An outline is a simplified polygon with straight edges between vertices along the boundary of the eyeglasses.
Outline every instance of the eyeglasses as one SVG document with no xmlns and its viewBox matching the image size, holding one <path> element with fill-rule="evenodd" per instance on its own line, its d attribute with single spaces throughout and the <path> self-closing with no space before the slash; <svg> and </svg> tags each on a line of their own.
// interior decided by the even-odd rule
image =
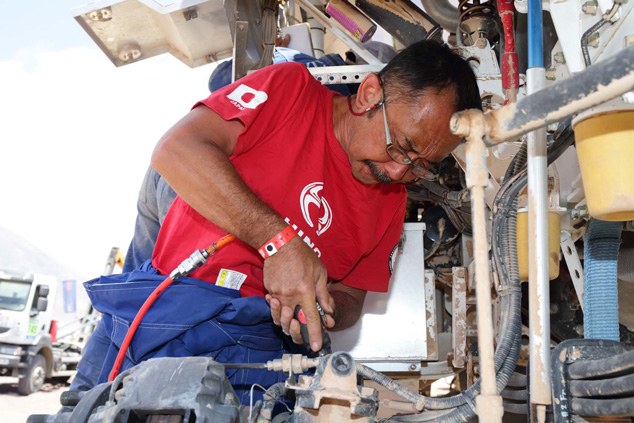
<svg viewBox="0 0 634 423">
<path fill-rule="evenodd" d="M 383 88 L 381 83 L 381 103 L 384 120 L 386 144 L 386 151 L 390 158 L 399 164 L 409 166 L 412 173 L 415 177 L 424 179 L 430 181 L 434 181 L 439 179 L 434 167 L 430 169 L 425 168 L 420 158 L 414 161 L 410 158 L 408 152 L 403 149 L 398 145 L 392 142 L 386 116 L 386 105 Z"/>
</svg>

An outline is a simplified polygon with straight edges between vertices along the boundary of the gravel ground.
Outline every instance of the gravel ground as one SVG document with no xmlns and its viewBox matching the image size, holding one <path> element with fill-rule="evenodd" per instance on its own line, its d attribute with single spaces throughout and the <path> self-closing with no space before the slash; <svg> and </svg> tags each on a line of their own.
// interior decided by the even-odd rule
<svg viewBox="0 0 634 423">
<path fill-rule="evenodd" d="M 0 421 L 3 423 L 25 423 L 29 415 L 34 414 L 54 414 L 60 409 L 59 398 L 62 392 L 68 389 L 69 383 L 45 383 L 40 391 L 28 396 L 22 396 L 18 394 L 17 389 L 18 379 L 9 377 L 0 377 Z"/>
</svg>

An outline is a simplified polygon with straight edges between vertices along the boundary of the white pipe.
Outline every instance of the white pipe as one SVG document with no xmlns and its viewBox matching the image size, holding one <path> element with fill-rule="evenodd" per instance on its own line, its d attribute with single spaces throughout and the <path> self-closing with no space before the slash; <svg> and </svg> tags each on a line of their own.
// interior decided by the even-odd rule
<svg viewBox="0 0 634 423">
<path fill-rule="evenodd" d="M 544 405 L 551 404 L 550 330 L 549 267 L 548 196 L 548 186 L 546 132 L 544 127 L 527 134 L 528 203 L 529 214 L 528 218 L 529 242 L 529 301 L 530 357 L 530 380 L 531 404 Z M 540 90 L 545 86 L 545 69 L 541 67 L 534 67 L 527 70 L 527 89 L 528 95 Z"/>
<path fill-rule="evenodd" d="M 484 122 L 480 119 L 480 125 L 471 128 L 466 149 L 467 176 L 467 185 L 470 190 L 474 247 L 478 336 L 479 364 L 480 370 L 481 390 L 480 395 L 476 398 L 477 412 L 481 423 L 501 423 L 503 414 L 502 398 L 497 394 L 494 355 L 494 345 L 489 254 L 488 254 L 486 206 L 484 190 L 488 182 L 488 173 L 485 154 L 486 150 L 483 140 L 485 128 Z"/>
</svg>

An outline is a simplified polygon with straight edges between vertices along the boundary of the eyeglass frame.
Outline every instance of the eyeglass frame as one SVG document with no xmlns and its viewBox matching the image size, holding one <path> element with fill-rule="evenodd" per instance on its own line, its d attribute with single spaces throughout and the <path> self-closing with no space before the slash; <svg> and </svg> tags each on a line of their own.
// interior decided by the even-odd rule
<svg viewBox="0 0 634 423">
<path fill-rule="evenodd" d="M 377 106 L 381 107 L 384 119 L 385 134 L 386 142 L 386 152 L 390 158 L 390 159 L 399 164 L 403 165 L 407 165 L 411 167 L 412 174 L 418 179 L 424 179 L 428 181 L 434 181 L 438 179 L 438 175 L 426 168 L 417 164 L 409 157 L 409 153 L 397 144 L 393 144 L 391 137 L 387 121 L 386 110 L 386 102 L 383 84 L 379 77 L 379 81 L 381 88 L 381 101 Z M 407 160 L 400 161 L 394 158 L 394 157 L 390 151 L 391 148 L 396 148 Z M 425 176 L 418 175 L 415 171 L 423 173 Z"/>
</svg>

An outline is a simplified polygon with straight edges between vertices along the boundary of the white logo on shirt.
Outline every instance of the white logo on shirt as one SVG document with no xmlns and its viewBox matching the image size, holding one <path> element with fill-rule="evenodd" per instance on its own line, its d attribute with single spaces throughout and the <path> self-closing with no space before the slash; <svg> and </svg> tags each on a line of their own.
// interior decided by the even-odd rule
<svg viewBox="0 0 634 423">
<path fill-rule="evenodd" d="M 226 96 L 232 101 L 230 102 L 241 110 L 244 110 L 244 108 L 254 109 L 261 104 L 268 100 L 268 96 L 265 92 L 256 90 L 243 84 L 241 84 L 228 95 Z M 248 93 L 247 100 L 243 99 Z"/>
<path fill-rule="evenodd" d="M 320 194 L 323 188 L 323 182 L 315 182 L 307 185 L 302 191 L 300 197 L 300 206 L 304 217 L 308 225 L 313 229 L 314 226 L 309 210 L 311 204 L 316 205 L 318 210 L 323 208 L 323 215 L 317 219 L 318 226 L 316 234 L 319 236 L 325 232 L 331 225 L 332 221 L 332 210 L 325 198 L 321 197 Z"/>
</svg>

